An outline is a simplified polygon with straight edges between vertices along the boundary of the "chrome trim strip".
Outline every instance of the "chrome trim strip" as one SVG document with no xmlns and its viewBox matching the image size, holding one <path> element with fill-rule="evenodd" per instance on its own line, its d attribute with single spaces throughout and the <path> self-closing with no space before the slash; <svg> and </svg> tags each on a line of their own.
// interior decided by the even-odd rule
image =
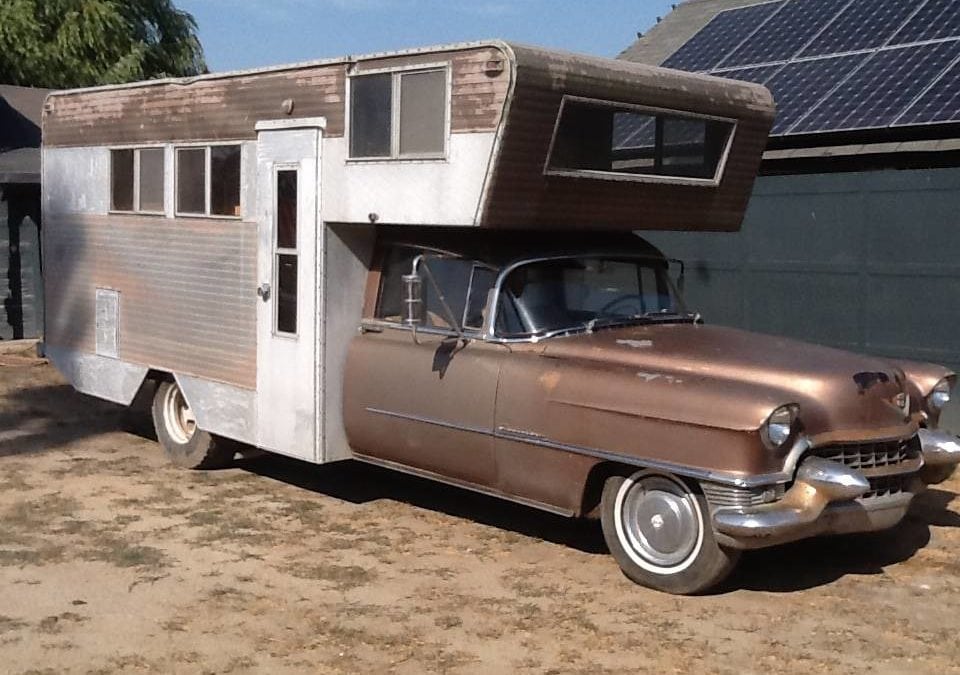
<svg viewBox="0 0 960 675">
<path fill-rule="evenodd" d="M 556 507 L 551 505 L 506 493 L 490 488 L 465 481 L 450 478 L 444 475 L 392 461 L 360 454 L 354 453 L 353 457 L 360 461 L 405 473 L 414 476 L 428 479 L 488 496 L 500 498 L 522 505 L 569 518 L 575 516 L 575 511 Z"/>
<path fill-rule="evenodd" d="M 583 446 L 568 444 L 550 440 L 540 435 L 511 429 L 502 426 L 497 428 L 495 435 L 499 438 L 527 443 L 605 460 L 634 465 L 639 467 L 665 471 L 679 475 L 713 482 L 733 485 L 739 487 L 752 487 L 787 482 L 791 478 L 783 472 L 743 477 L 738 475 L 695 468 L 657 460 L 651 460 Z"/>
<path fill-rule="evenodd" d="M 592 457 L 645 468 L 665 471 L 679 475 L 706 481 L 746 488 L 785 483 L 791 480 L 791 475 L 783 472 L 745 476 L 722 472 L 699 469 L 662 461 L 645 459 L 599 449 L 553 441 L 537 433 L 500 426 L 494 430 L 457 424 L 420 416 L 367 407 L 368 412 L 385 416 L 428 424 L 445 428 L 480 434 Z"/>
<path fill-rule="evenodd" d="M 500 301 L 500 297 L 505 280 L 514 270 L 527 265 L 562 260 L 591 257 L 606 256 L 628 259 L 661 261 L 668 264 L 670 260 L 666 258 L 646 253 L 619 252 L 600 250 L 578 253 L 556 254 L 524 258 L 512 261 L 501 269 L 493 288 L 491 303 L 488 307 L 486 325 L 483 331 L 483 336 L 487 341 L 536 343 L 546 339 L 567 334 L 580 334 L 587 332 L 584 328 L 576 326 L 553 330 L 540 335 L 512 338 L 503 338 L 496 335 L 496 322 Z M 679 301 L 683 311 L 687 311 L 683 300 L 667 274 L 667 280 Z"/>
<path fill-rule="evenodd" d="M 430 418 L 384 410 L 371 407 L 365 408 L 369 412 L 395 418 L 419 422 L 441 427 L 485 435 L 494 436 L 493 430 L 456 424 Z"/>
</svg>

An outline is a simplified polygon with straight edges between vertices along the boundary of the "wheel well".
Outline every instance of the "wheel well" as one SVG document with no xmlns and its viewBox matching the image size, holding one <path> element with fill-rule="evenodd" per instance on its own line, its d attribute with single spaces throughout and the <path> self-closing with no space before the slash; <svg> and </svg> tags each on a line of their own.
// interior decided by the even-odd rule
<svg viewBox="0 0 960 675">
<path fill-rule="evenodd" d="M 599 518 L 599 509 L 604 486 L 608 478 L 616 475 L 627 476 L 639 469 L 639 467 L 613 462 L 602 462 L 592 467 L 587 477 L 582 497 L 580 515 L 589 518 Z"/>
<path fill-rule="evenodd" d="M 123 427 L 128 431 L 147 439 L 156 440 L 156 436 L 152 420 L 152 405 L 157 386 L 162 382 L 175 380 L 171 373 L 154 369 L 150 369 L 146 375 L 128 408 L 124 417 Z"/>
<path fill-rule="evenodd" d="M 599 509 L 603 491 L 606 480 L 612 476 L 622 476 L 626 477 L 644 468 L 640 466 L 614 462 L 600 462 L 590 470 L 586 480 L 581 503 L 580 516 L 590 518 L 599 517 Z M 701 493 L 702 489 L 697 481 L 685 476 L 674 474 L 669 474 L 684 483 L 697 493 Z"/>
</svg>

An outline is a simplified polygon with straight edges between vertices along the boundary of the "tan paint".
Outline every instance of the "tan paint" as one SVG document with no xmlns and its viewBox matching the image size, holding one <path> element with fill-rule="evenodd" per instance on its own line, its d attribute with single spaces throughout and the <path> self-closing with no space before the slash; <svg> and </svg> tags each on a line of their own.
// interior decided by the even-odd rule
<svg viewBox="0 0 960 675">
<path fill-rule="evenodd" d="M 760 428 L 774 409 L 789 402 L 800 405 L 800 432 L 812 442 L 808 454 L 833 455 L 837 445 L 910 439 L 918 432 L 923 396 L 913 396 L 914 408 L 906 414 L 891 403 L 902 388 L 926 392 L 950 371 L 928 364 L 903 364 L 796 341 L 720 327 L 683 323 L 643 325 L 527 342 L 500 344 L 474 340 L 450 349 L 456 339 L 420 334 L 418 345 L 411 331 L 382 325 L 354 337 L 345 375 L 344 412 L 348 439 L 356 454 L 390 461 L 489 488 L 501 494 L 577 513 L 594 505 L 583 500 L 591 473 L 604 461 L 598 451 L 636 465 L 672 465 L 684 474 L 746 478 L 791 473 L 799 456 L 787 462 L 791 444 L 770 451 L 761 440 Z M 390 232 L 383 240 L 424 240 L 499 267 L 509 256 L 507 242 L 514 242 L 517 257 L 537 256 L 536 238 L 487 231 L 453 240 Z M 596 235 L 582 238 L 582 249 L 631 251 L 626 239 Z M 863 472 L 867 478 L 916 473 L 919 456 L 901 464 Z M 855 374 L 886 373 L 866 388 L 859 386 Z M 640 239 L 632 237 L 634 252 L 653 255 L 655 250 Z M 802 489 L 790 497 L 802 500 Z"/>
</svg>

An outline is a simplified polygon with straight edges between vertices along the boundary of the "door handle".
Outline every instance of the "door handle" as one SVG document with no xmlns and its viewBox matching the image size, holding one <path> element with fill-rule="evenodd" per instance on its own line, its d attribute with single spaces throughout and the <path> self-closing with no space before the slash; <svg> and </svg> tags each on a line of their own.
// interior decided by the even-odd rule
<svg viewBox="0 0 960 675">
<path fill-rule="evenodd" d="M 271 288 L 269 283 L 263 283 L 256 289 L 257 296 L 266 302 L 270 296 Z"/>
</svg>

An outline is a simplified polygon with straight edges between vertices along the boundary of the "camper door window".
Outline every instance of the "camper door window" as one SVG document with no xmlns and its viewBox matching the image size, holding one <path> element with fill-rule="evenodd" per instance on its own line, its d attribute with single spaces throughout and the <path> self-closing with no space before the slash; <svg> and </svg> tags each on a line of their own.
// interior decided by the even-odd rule
<svg viewBox="0 0 960 675">
<path fill-rule="evenodd" d="M 568 96 L 563 99 L 546 167 L 546 174 L 569 174 L 596 178 L 718 185 L 735 128 L 735 120 Z"/>
<path fill-rule="evenodd" d="M 445 157 L 448 120 L 448 68 L 444 66 L 408 70 L 355 75 L 350 78 L 350 159 L 400 159 L 441 158 Z"/>
<path fill-rule="evenodd" d="M 133 212 L 155 214 L 164 214 L 164 150 L 161 146 L 151 148 L 111 149 L 111 210 L 118 212 Z"/>
<path fill-rule="evenodd" d="M 224 145 L 180 147 L 176 149 L 176 215 L 231 217 L 240 217 L 241 145 Z"/>
</svg>

